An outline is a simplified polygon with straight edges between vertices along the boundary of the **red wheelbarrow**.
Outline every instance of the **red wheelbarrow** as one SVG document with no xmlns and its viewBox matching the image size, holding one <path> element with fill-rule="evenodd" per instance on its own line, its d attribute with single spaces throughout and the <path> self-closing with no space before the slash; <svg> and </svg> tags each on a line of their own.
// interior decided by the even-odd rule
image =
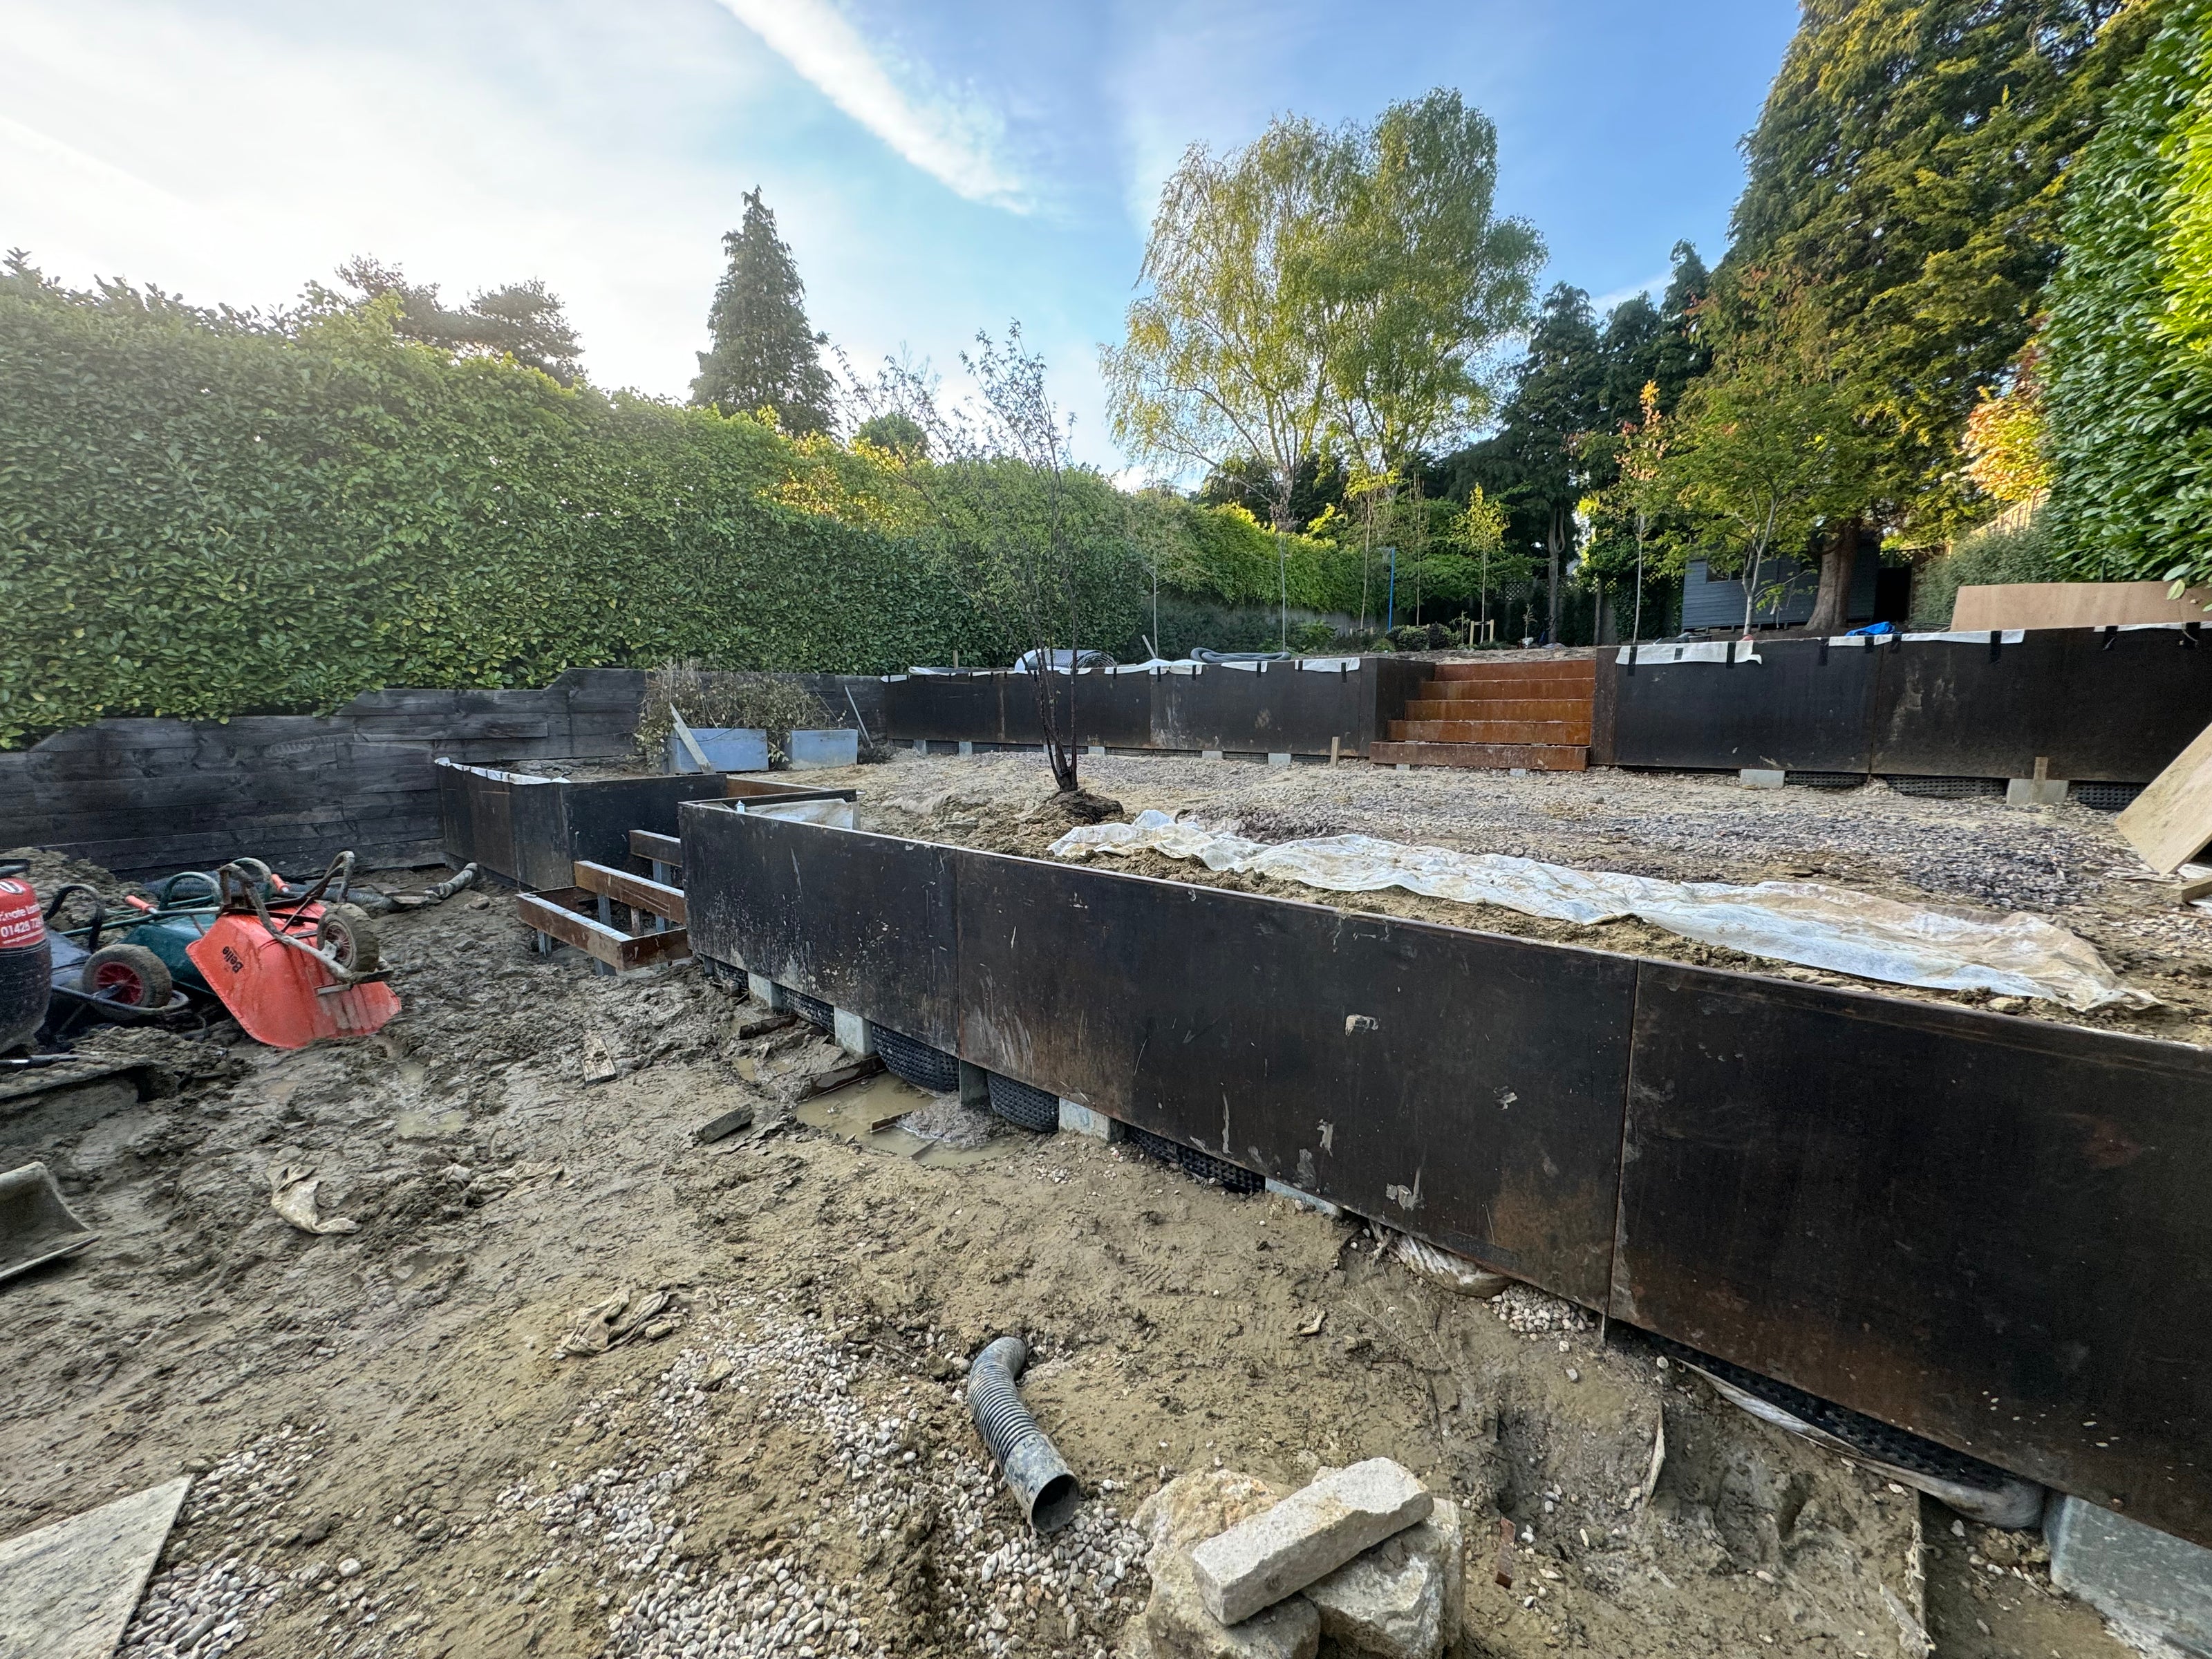
<svg viewBox="0 0 2212 1659">
<path fill-rule="evenodd" d="M 202 935 L 185 946 L 187 955 L 215 994 L 250 1036 L 270 1047 L 297 1049 L 322 1038 L 373 1034 L 400 1010 L 400 1002 L 380 970 L 377 943 L 365 913 L 343 900 L 352 871 L 353 854 L 341 853 L 319 880 L 300 893 L 270 896 L 265 870 L 247 861 L 228 864 L 216 872 L 218 914 Z"/>
</svg>

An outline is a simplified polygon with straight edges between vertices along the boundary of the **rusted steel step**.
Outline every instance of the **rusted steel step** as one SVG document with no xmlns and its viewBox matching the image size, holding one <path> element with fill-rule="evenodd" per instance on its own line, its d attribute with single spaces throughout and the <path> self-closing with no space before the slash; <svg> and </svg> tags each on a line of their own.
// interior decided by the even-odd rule
<svg viewBox="0 0 2212 1659">
<path fill-rule="evenodd" d="M 684 890 L 610 866 L 578 860 L 574 865 L 577 888 L 595 895 L 604 895 L 635 910 L 664 918 L 681 927 L 689 923 Z"/>
<path fill-rule="evenodd" d="M 580 886 L 518 895 L 516 913 L 526 927 L 545 937 L 574 947 L 617 971 L 689 957 L 688 930 L 682 927 L 632 936 L 581 911 L 597 907 L 600 896 Z"/>
<path fill-rule="evenodd" d="M 1500 682 L 1552 678 L 1595 684 L 1597 666 L 1594 657 L 1492 663 L 1480 662 L 1447 662 L 1436 665 L 1432 677 L 1437 682 Z"/>
<path fill-rule="evenodd" d="M 1404 718 L 1413 720 L 1578 720 L 1587 723 L 1593 714 L 1593 700 L 1588 695 L 1579 699 L 1499 697 L 1422 697 L 1408 702 Z"/>
<path fill-rule="evenodd" d="M 1587 713 L 1578 720 L 1393 720 L 1389 724 L 1391 741 L 1453 744 L 1486 744 L 1563 745 L 1589 744 L 1592 722 Z"/>
<path fill-rule="evenodd" d="M 1518 769 L 1552 771 L 1576 771 L 1588 769 L 1588 748 L 1577 745 L 1435 743 L 1418 741 L 1392 741 L 1370 744 L 1368 757 L 1376 764 L 1402 764 L 1493 769 Z"/>
</svg>

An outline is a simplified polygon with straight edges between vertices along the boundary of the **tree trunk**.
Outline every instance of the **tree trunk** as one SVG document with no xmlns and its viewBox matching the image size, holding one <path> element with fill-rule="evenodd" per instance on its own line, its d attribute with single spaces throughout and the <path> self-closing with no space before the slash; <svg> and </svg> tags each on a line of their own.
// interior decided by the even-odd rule
<svg viewBox="0 0 2212 1659">
<path fill-rule="evenodd" d="M 1861 520 L 1854 517 L 1835 526 L 1823 545 L 1814 607 L 1806 627 L 1812 633 L 1825 635 L 1840 634 L 1847 627 L 1850 589 L 1862 531 Z"/>
<path fill-rule="evenodd" d="M 1555 507 L 1549 518 L 1547 532 L 1547 545 L 1548 562 L 1548 594 L 1546 643 L 1556 645 L 1559 641 L 1559 586 L 1564 536 L 1563 514 Z"/>
</svg>

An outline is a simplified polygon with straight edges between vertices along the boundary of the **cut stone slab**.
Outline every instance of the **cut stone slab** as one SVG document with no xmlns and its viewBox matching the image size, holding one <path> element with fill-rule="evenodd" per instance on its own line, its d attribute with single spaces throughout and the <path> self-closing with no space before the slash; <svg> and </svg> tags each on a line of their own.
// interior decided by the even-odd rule
<svg viewBox="0 0 2212 1659">
<path fill-rule="evenodd" d="M 1319 1479 L 1264 1513 L 1237 1523 L 1194 1548 L 1192 1559 L 1203 1604 L 1224 1626 L 1234 1626 L 1338 1569 L 1355 1556 L 1429 1516 L 1434 1500 L 1415 1476 L 1391 1460 L 1376 1457 Z"/>
<path fill-rule="evenodd" d="M 1437 1659 L 1457 1638 L 1465 1612 L 1462 1524 L 1456 1504 L 1437 1498 L 1426 1520 L 1385 1540 L 1307 1588 L 1302 1594 L 1319 1612 L 1322 1634 L 1342 1646 L 1381 1659 Z"/>
<path fill-rule="evenodd" d="M 1230 1630 L 1208 1612 L 1200 1600 L 1189 1553 L 1194 1546 L 1278 1504 L 1283 1494 L 1262 1480 L 1233 1470 L 1206 1470 L 1180 1476 L 1142 1503 L 1131 1521 L 1149 1547 L 1146 1565 L 1153 1586 L 1146 1607 L 1129 1626 L 1120 1650 L 1126 1659 L 1314 1659 L 1320 1639 L 1320 1614 L 1304 1600 L 1290 1600 Z"/>
<path fill-rule="evenodd" d="M 110 1659 L 143 1593 L 189 1487 L 189 1479 L 181 1477 L 46 1527 L 0 1542 L 0 1659 Z"/>
</svg>

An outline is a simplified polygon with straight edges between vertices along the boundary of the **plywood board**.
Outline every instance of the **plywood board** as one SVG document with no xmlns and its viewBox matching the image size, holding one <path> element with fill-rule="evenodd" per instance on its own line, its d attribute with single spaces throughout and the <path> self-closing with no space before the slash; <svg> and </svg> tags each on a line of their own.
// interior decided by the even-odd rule
<svg viewBox="0 0 2212 1659">
<path fill-rule="evenodd" d="M 2171 583 L 2150 581 L 2099 583 L 2075 582 L 1966 585 L 1957 589 L 1950 626 L 1954 631 L 2100 627 L 2206 621 L 2206 603 L 2212 602 L 2212 591 L 2193 590 L 2178 599 L 2169 598 Z"/>
<path fill-rule="evenodd" d="M 2154 870 L 2169 874 L 2212 842 L 2212 726 L 2208 726 L 2118 815 L 2115 826 Z"/>
<path fill-rule="evenodd" d="M 190 1483 L 180 1478 L 0 1543 L 0 1659 L 107 1659 L 113 1652 L 155 1568 Z"/>
</svg>

